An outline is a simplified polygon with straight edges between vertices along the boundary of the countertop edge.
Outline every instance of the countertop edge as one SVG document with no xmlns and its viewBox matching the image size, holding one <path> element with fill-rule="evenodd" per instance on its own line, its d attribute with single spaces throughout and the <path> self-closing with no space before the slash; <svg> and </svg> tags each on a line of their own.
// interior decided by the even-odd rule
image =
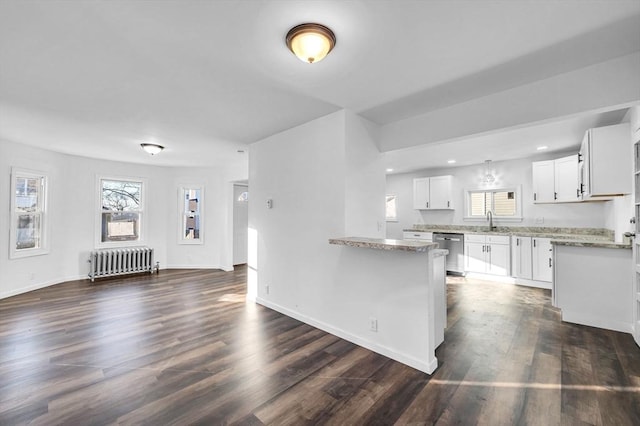
<svg viewBox="0 0 640 426">
<path fill-rule="evenodd" d="M 553 245 L 558 245 L 578 247 L 600 248 L 619 249 L 631 249 L 633 245 L 629 244 L 617 243 L 613 242 L 595 241 L 566 240 L 552 240 L 551 243 Z"/>
<path fill-rule="evenodd" d="M 404 240 L 367 238 L 363 237 L 339 237 L 337 238 L 331 238 L 328 240 L 329 244 L 336 245 L 340 245 L 357 248 L 366 248 L 389 251 L 399 251 L 421 253 L 425 253 L 438 248 L 438 244 L 430 242 L 420 242 Z"/>
</svg>

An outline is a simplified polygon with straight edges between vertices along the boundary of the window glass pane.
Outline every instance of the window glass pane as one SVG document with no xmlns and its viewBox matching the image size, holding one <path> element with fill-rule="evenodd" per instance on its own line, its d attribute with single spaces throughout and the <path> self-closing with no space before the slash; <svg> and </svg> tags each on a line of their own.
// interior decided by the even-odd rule
<svg viewBox="0 0 640 426">
<path fill-rule="evenodd" d="M 201 237 L 200 215 L 202 199 L 201 189 L 196 189 L 184 188 L 182 193 L 184 202 L 183 206 L 182 223 L 182 240 L 197 240 Z"/>
<path fill-rule="evenodd" d="M 490 205 L 490 193 L 482 192 L 476 192 L 470 193 L 471 209 L 471 216 L 485 216 L 488 208 Z"/>
<path fill-rule="evenodd" d="M 40 247 L 41 224 L 40 214 L 21 214 L 17 216 L 16 237 L 16 250 L 38 248 Z"/>
<path fill-rule="evenodd" d="M 102 242 L 119 241 L 137 241 L 139 234 L 140 214 L 136 212 L 111 212 L 102 214 Z"/>
<path fill-rule="evenodd" d="M 102 209 L 105 211 L 136 211 L 140 210 L 142 186 L 142 182 L 120 181 L 102 180 Z"/>
<path fill-rule="evenodd" d="M 184 216 L 184 227 L 183 225 L 184 233 L 184 239 L 196 239 L 200 238 L 200 220 L 199 215 L 188 214 Z"/>
<path fill-rule="evenodd" d="M 189 213 L 197 214 L 200 210 L 200 189 L 185 189 L 184 191 L 185 197 L 184 212 Z"/>
<path fill-rule="evenodd" d="M 389 220 L 396 220 L 397 218 L 397 207 L 396 196 L 394 195 L 387 195 L 386 198 L 386 219 Z"/>
<path fill-rule="evenodd" d="M 16 177 L 16 212 L 34 212 L 40 209 L 40 191 L 42 178 L 28 177 Z"/>
<path fill-rule="evenodd" d="M 516 206 L 515 193 L 512 191 L 502 191 L 500 192 L 493 192 L 494 215 L 499 216 L 516 216 Z"/>
</svg>

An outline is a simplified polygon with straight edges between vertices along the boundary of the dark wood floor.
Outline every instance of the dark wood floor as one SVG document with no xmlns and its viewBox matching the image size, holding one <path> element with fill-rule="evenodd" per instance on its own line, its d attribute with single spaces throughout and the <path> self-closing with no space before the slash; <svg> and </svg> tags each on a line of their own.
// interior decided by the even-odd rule
<svg viewBox="0 0 640 426">
<path fill-rule="evenodd" d="M 255 425 L 345 424 L 640 425 L 640 350 L 629 335 L 562 323 L 556 310 L 550 306 L 550 291 L 452 278 L 448 287 L 448 327 L 443 345 L 437 351 L 440 366 L 432 377 L 255 304 L 245 304 L 246 269 L 230 273 L 218 271 L 163 271 L 159 274 L 90 282 L 70 282 L 0 301 L 0 425 L 196 424 L 209 425 L 232 423 Z"/>
</svg>

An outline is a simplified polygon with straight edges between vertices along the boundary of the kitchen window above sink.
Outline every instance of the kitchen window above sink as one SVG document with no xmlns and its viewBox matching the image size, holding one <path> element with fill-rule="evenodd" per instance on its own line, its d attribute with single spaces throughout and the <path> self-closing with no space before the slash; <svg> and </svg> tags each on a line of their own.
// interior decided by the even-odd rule
<svg viewBox="0 0 640 426">
<path fill-rule="evenodd" d="M 522 212 L 521 187 L 522 186 L 486 189 L 469 189 L 465 190 L 465 213 L 464 220 L 475 221 L 486 221 L 488 212 L 490 211 L 494 220 L 503 221 L 522 221 Z"/>
</svg>

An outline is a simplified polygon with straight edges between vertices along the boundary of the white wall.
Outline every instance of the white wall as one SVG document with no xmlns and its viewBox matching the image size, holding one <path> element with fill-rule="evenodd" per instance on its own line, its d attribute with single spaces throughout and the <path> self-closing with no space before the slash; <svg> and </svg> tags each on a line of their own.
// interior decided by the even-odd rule
<svg viewBox="0 0 640 426">
<path fill-rule="evenodd" d="M 376 223 L 384 220 L 384 171 L 375 151 L 375 127 L 346 111 L 340 111 L 267 138 L 251 146 L 249 166 L 249 182 L 251 190 L 251 200 L 249 206 L 249 231 L 255 235 L 256 252 L 249 255 L 250 259 L 257 257 L 256 263 L 250 260 L 250 267 L 257 271 L 257 300 L 280 311 L 300 317 L 313 318 L 316 324 L 323 324 L 352 336 L 362 336 L 368 320 L 370 304 L 363 298 L 358 300 L 355 289 L 348 283 L 336 284 L 336 269 L 344 270 L 340 265 L 342 248 L 328 244 L 328 239 L 358 232 L 359 236 L 372 237 L 382 236 Z M 381 342 L 397 331 L 392 328 L 373 337 Z M 267 199 L 273 199 L 273 209 L 268 209 L 266 205 Z M 379 294 L 380 289 L 370 288 L 371 294 Z"/>
<path fill-rule="evenodd" d="M 228 205 L 231 199 L 226 183 L 241 171 L 155 167 L 129 163 L 106 161 L 62 154 L 29 146 L 0 141 L 0 241 L 5 241 L 0 246 L 0 298 L 65 281 L 84 278 L 88 275 L 88 253 L 95 248 L 95 233 L 97 196 L 96 175 L 145 178 L 148 183 L 146 190 L 144 244 L 155 248 L 155 257 L 163 268 L 168 266 L 224 268 L 231 269 L 230 245 L 226 243 L 229 231 Z M 10 260 L 8 252 L 10 208 L 10 178 L 11 166 L 42 171 L 49 175 L 49 206 L 48 211 L 49 253 L 44 255 Z M 178 224 L 178 183 L 200 182 L 206 186 L 206 225 L 205 246 L 177 246 Z"/>
<path fill-rule="evenodd" d="M 480 182 L 485 170 L 484 164 L 471 166 L 424 170 L 412 173 L 387 175 L 386 194 L 396 194 L 398 206 L 398 222 L 387 222 L 387 238 L 402 238 L 402 230 L 410 228 L 415 224 L 461 225 L 482 226 L 484 222 L 464 221 L 464 189 L 475 189 L 484 187 Z M 586 227 L 605 228 L 605 202 L 574 203 L 568 204 L 533 204 L 532 175 L 532 161 L 559 158 L 566 154 L 548 154 L 534 157 L 536 159 L 524 159 L 500 162 L 493 162 L 491 167 L 496 178 L 495 187 L 522 185 L 523 209 L 523 222 L 494 222 L 501 226 Z M 438 176 L 441 175 L 453 175 L 453 194 L 454 210 L 432 211 L 413 210 L 413 179 L 419 177 Z M 544 223 L 536 223 L 536 218 L 543 218 Z"/>
</svg>

